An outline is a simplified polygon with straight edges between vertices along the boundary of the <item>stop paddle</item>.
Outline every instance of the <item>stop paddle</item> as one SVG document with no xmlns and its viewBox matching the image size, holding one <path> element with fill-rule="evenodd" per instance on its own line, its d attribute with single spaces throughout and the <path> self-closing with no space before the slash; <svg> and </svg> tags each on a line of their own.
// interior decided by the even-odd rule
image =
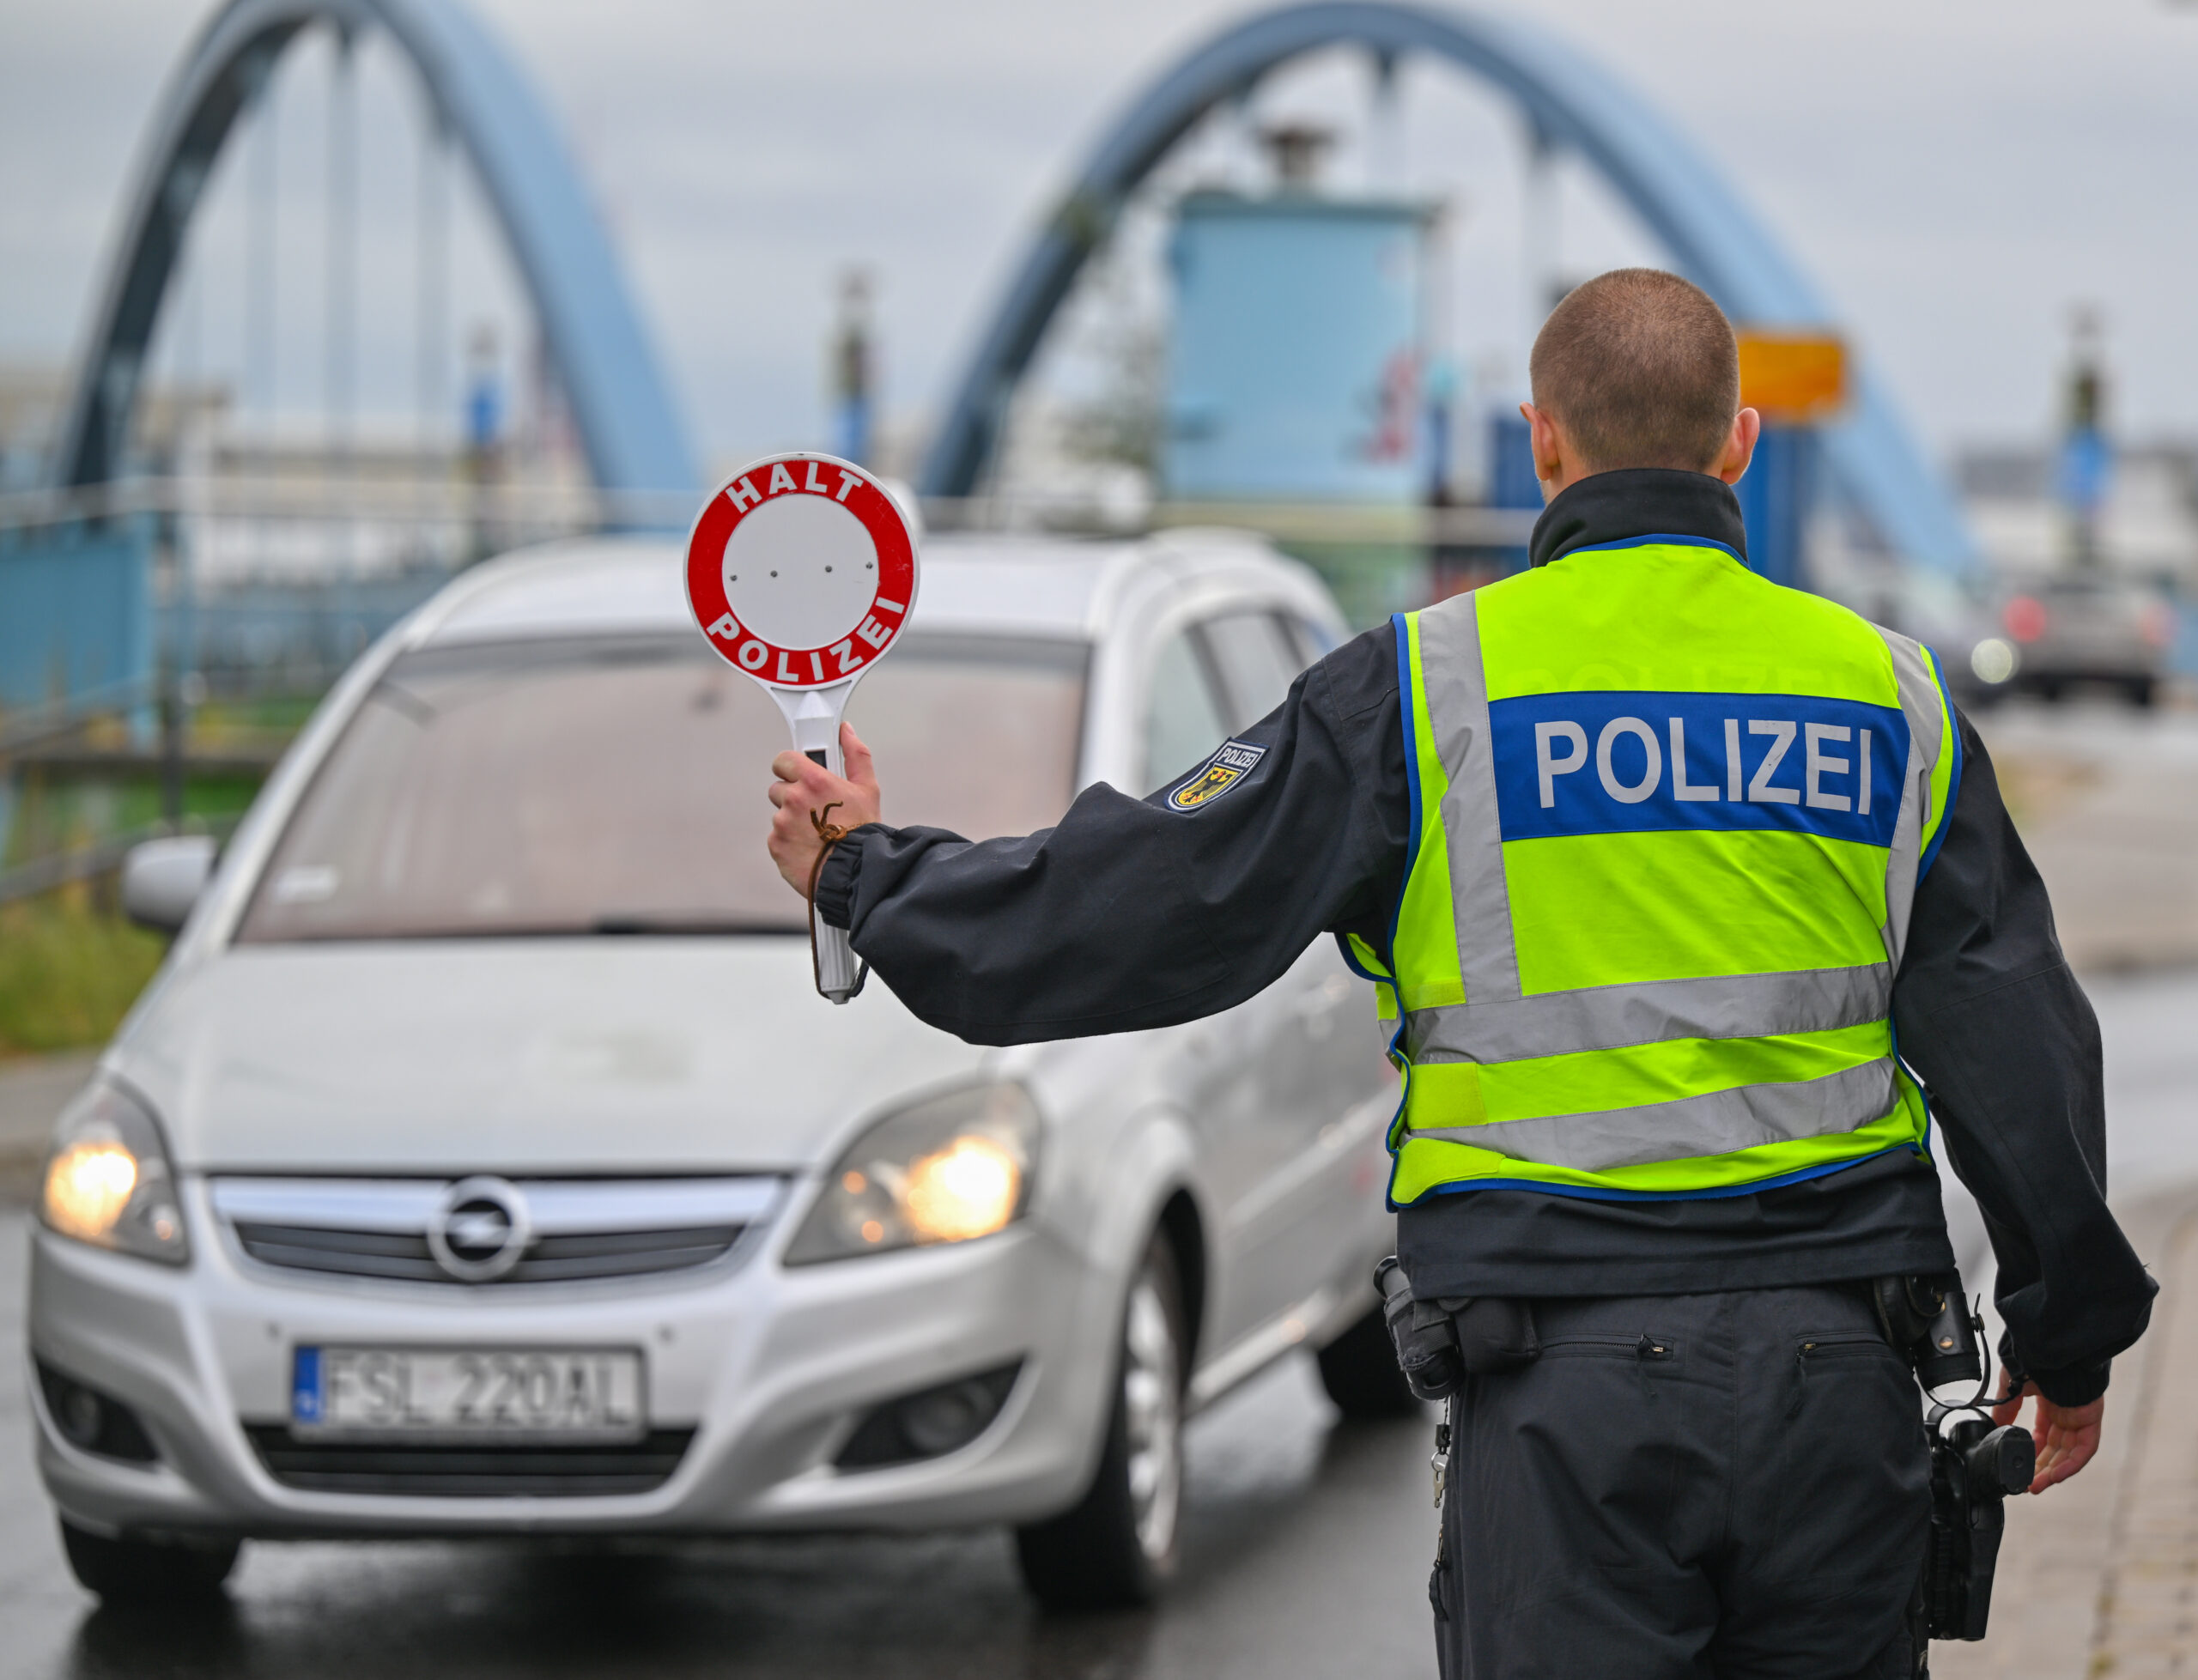
<svg viewBox="0 0 2198 1680">
<path fill-rule="evenodd" d="M 898 504 L 877 478 L 851 462 L 820 453 L 795 452 L 764 458 L 736 471 L 706 502 L 690 531 L 686 559 L 687 595 L 699 629 L 719 656 L 764 686 L 787 721 L 794 748 L 835 774 L 843 773 L 839 728 L 853 688 L 894 645 L 914 603 L 919 573 L 914 531 Z M 835 1003 L 846 1003 L 863 980 L 845 931 L 827 925 L 815 927 L 817 989 Z"/>
</svg>

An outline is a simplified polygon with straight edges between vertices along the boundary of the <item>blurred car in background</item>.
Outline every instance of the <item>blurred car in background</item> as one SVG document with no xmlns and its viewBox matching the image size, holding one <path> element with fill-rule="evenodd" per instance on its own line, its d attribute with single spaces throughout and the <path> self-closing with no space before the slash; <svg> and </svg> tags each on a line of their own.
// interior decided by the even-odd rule
<svg viewBox="0 0 2198 1680">
<path fill-rule="evenodd" d="M 1982 590 L 1945 573 L 1916 567 L 1870 566 L 1822 581 L 1822 592 L 1872 622 L 1921 640 L 1936 653 L 1957 703 L 1970 711 L 1992 705 L 2009 693 L 2017 658 L 1990 600 Z"/>
<path fill-rule="evenodd" d="M 2076 685 L 2102 685 L 2116 689 L 2138 707 L 2151 707 L 2167 674 L 2177 628 L 2174 610 L 2154 589 L 2126 579 L 2096 574 L 2061 574 L 2030 580 L 2012 589 L 2001 609 L 2002 623 L 2013 655 L 2010 686 L 2056 701 Z"/>
<path fill-rule="evenodd" d="M 675 543 L 606 538 L 513 555 L 469 572 L 367 653 L 324 703 L 217 864 L 203 840 L 154 842 L 125 870 L 124 902 L 141 920 L 183 928 L 167 964 L 57 1128 L 34 1242 L 28 1327 L 39 1464 L 78 1579 L 112 1599 L 213 1589 L 248 1537 L 645 1534 L 1010 1523 L 1032 1590 L 1055 1605 L 1137 1601 L 1168 1575 L 1175 1549 L 1183 1419 L 1293 1348 L 1308 1347 L 1346 1413 L 1409 1410 L 1375 1306 L 1369 1271 L 1393 1240 L 1382 1197 L 1393 1087 L 1364 986 L 1324 941 L 1252 1002 L 1182 1028 L 993 1051 L 920 1023 L 880 985 L 845 1009 L 815 996 L 801 907 L 766 857 L 764 786 L 785 726 L 766 695 L 711 652 L 688 618 Z M 1102 545 L 1010 538 L 933 541 L 912 628 L 855 695 L 850 715 L 879 755 L 891 818 L 984 836 L 1043 828 L 1090 782 L 1159 787 L 1282 701 L 1293 676 L 1345 630 L 1313 574 L 1252 538 L 1214 531 Z"/>
</svg>

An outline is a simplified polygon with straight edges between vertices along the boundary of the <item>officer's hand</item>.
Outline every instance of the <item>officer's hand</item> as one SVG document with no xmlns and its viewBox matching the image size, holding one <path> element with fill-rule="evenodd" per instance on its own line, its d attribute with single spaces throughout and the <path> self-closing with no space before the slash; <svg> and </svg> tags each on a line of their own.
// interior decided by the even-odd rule
<svg viewBox="0 0 2198 1680">
<path fill-rule="evenodd" d="M 2036 1453 L 2036 1474 L 2028 1491 L 2035 1495 L 2075 1475 L 2095 1456 L 2100 1442 L 2104 1397 L 2080 1407 L 2059 1407 L 2042 1395 L 2034 1384 L 2026 1382 L 2019 1394 L 2007 1396 L 2005 1372 L 2000 1379 L 2002 1392 L 1993 1410 L 1994 1422 L 2002 1425 L 2016 1422 L 2025 1398 L 2036 1400 L 2031 1430 Z"/>
<path fill-rule="evenodd" d="M 817 857 L 823 846 L 812 816 L 836 804 L 823 820 L 848 830 L 880 819 L 881 800 L 870 750 L 860 741 L 851 725 L 842 723 L 841 745 L 847 775 L 836 777 L 798 750 L 779 754 L 771 767 L 777 779 L 768 793 L 777 810 L 768 846 L 771 855 L 786 881 L 806 898 Z"/>
</svg>

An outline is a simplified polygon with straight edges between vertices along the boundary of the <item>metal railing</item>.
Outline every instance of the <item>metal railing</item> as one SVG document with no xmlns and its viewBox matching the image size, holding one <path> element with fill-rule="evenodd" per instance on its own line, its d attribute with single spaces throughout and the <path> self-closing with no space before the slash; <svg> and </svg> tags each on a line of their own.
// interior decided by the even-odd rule
<svg viewBox="0 0 2198 1680">
<path fill-rule="evenodd" d="M 510 537 L 501 546 L 616 530 L 677 531 L 689 526 L 701 500 L 694 491 L 605 491 L 571 482 L 495 482 L 327 474 L 134 478 L 77 488 L 26 490 L 0 494 L 0 533 L 149 514 L 208 520 L 465 529 L 483 528 Z M 1161 500 L 1119 509 L 1088 495 L 1021 494 L 925 499 L 920 504 L 926 526 L 935 531 L 1041 531 L 1126 537 L 1182 526 L 1226 526 L 1255 531 L 1284 543 L 1509 548 L 1525 545 L 1539 510 L 1457 506 L 1265 500 L 1194 501 Z"/>
<path fill-rule="evenodd" d="M 270 767 L 280 743 L 254 743 L 247 753 L 192 741 L 192 714 L 206 700 L 319 694 L 366 646 L 472 561 L 530 543 L 617 530 L 684 531 L 700 506 L 694 492 L 604 493 L 585 482 L 523 481 L 361 470 L 137 477 L 84 488 L 0 494 L 0 559 L 48 533 L 137 521 L 163 586 L 156 610 L 158 670 L 0 717 L 0 776 L 35 766 L 43 778 L 157 777 L 161 822 L 64 846 L 0 870 L 0 903 L 110 872 L 139 840 L 184 829 L 186 785 L 194 774 L 255 775 Z M 1085 535 L 1121 539 L 1190 526 L 1242 528 L 1345 567 L 1367 555 L 1481 556 L 1524 547 L 1537 515 L 1527 510 L 1308 503 L 1157 501 L 1125 509 L 1086 496 L 1017 494 L 924 500 L 922 519 L 932 532 Z"/>
<path fill-rule="evenodd" d="M 223 842 L 241 819 L 226 816 L 208 821 L 173 823 L 165 821 L 46 854 L 0 871 L 0 905 L 39 896 L 75 882 L 94 879 L 119 869 L 131 849 L 148 840 L 182 834 L 204 834 Z"/>
<path fill-rule="evenodd" d="M 691 492 L 603 492 L 589 485 L 563 482 L 471 481 L 454 475 L 446 478 L 317 472 L 313 473 L 134 477 L 90 486 L 21 490 L 0 494 L 0 531 L 25 531 L 150 514 L 204 519 L 395 525 L 489 526 L 556 535 L 621 528 L 682 528 L 691 520 L 698 500 Z"/>
</svg>

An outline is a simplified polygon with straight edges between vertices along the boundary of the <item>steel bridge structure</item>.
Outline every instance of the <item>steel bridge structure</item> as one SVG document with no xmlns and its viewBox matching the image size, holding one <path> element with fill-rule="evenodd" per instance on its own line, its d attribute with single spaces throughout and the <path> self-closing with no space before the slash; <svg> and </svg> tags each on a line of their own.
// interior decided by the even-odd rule
<svg viewBox="0 0 2198 1680">
<path fill-rule="evenodd" d="M 103 284 L 52 459 L 58 487 L 99 485 L 117 475 L 148 349 L 194 211 L 223 143 L 267 82 L 281 54 L 308 27 L 328 24 L 350 38 L 379 28 L 399 46 L 424 84 L 436 121 L 465 149 L 537 313 L 593 479 L 616 521 L 622 494 L 637 500 L 696 490 L 700 481 L 690 443 L 606 235 L 550 113 L 504 50 L 457 0 L 228 0 L 197 38 L 160 100 L 128 199 L 116 256 Z"/>
<path fill-rule="evenodd" d="M 548 111 L 504 52 L 458 0 L 228 0 L 191 48 L 156 110 L 67 407 L 52 469 L 58 487 L 94 486 L 115 477 L 145 359 L 189 222 L 222 145 L 287 46 L 310 25 L 386 32 L 419 71 L 436 114 L 471 155 L 537 311 L 593 477 L 614 521 L 622 493 L 637 506 L 700 488 L 695 456 L 604 233 Z M 1338 46 L 1363 48 L 1385 67 L 1422 53 L 1485 80 L 1518 106 L 1539 148 L 1570 150 L 1598 172 L 1691 276 L 1742 325 L 1822 327 L 1831 318 L 1825 300 L 1788 253 L 1690 143 L 1631 88 L 1553 36 L 1517 20 L 1391 0 L 1319 0 L 1259 13 L 1216 34 L 1149 84 L 1107 130 L 1025 252 L 955 384 L 917 487 L 926 497 L 964 498 L 980 489 L 1017 386 L 1084 264 L 1108 239 L 1132 192 L 1194 124 L 1295 58 Z M 1957 505 L 1912 440 L 1883 385 L 1863 367 L 1848 414 L 1821 434 L 1835 487 L 1900 560 L 1958 572 L 1975 564 L 1975 549 Z"/>
<path fill-rule="evenodd" d="M 1133 191 L 1187 131 L 1216 108 L 1246 98 L 1271 71 L 1302 56 L 1340 45 L 1363 48 L 1388 70 L 1406 54 L 1425 54 L 1483 79 L 1509 97 L 1530 124 L 1537 147 L 1570 149 L 1596 170 L 1664 245 L 1677 269 L 1703 286 L 1738 324 L 1752 327 L 1821 327 L 1831 319 L 1825 300 L 1780 244 L 1696 149 L 1635 90 L 1557 38 L 1513 18 L 1383 0 L 1320 0 L 1260 13 L 1223 30 L 1151 83 L 1113 122 L 1029 247 L 963 369 L 925 465 L 920 488 L 929 497 L 969 495 L 992 461 L 1013 392 L 1084 265 L 1105 242 Z M 1864 368 L 1846 417 L 1821 433 L 1835 485 L 1900 560 L 1957 572 L 1975 565 L 1976 550 L 1957 505 L 1916 445 L 1882 385 Z"/>
</svg>

